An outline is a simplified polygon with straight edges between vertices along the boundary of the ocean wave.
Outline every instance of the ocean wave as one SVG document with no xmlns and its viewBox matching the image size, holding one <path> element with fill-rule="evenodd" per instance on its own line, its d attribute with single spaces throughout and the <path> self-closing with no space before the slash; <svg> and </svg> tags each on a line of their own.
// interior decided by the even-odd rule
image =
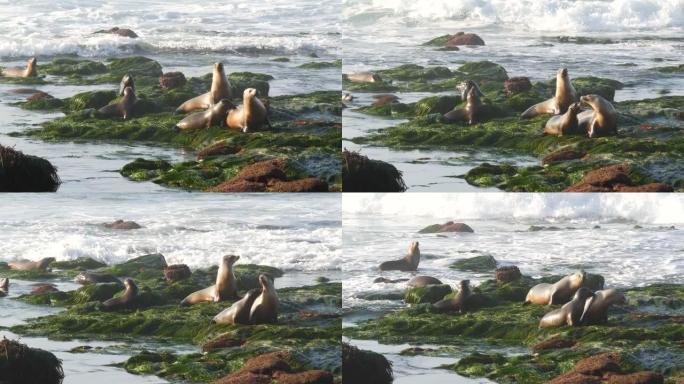
<svg viewBox="0 0 684 384">
<path fill-rule="evenodd" d="M 459 27 L 483 27 L 497 25 L 517 30 L 565 32 L 639 31 L 649 30 L 654 31 L 670 28 L 681 30 L 684 26 L 684 3 L 680 0 L 526 0 L 519 1 L 498 0 L 346 0 L 344 8 L 346 17 L 350 20 L 363 20 L 367 23 L 369 17 L 383 23 L 394 21 L 402 23 L 426 23 L 436 21 L 459 21 Z"/>
</svg>

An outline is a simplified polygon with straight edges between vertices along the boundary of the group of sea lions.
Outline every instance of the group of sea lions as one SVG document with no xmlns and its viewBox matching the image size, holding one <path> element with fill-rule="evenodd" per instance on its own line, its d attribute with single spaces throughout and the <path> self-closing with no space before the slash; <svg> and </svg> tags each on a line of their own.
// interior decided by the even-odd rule
<svg viewBox="0 0 684 384">
<path fill-rule="evenodd" d="M 614 289 L 599 290 L 594 292 L 583 286 L 586 279 L 586 274 L 583 270 L 564 277 L 554 284 L 540 283 L 531 288 L 527 294 L 523 305 L 533 304 L 544 305 L 561 305 L 563 306 L 544 315 L 539 324 L 539 328 L 556 327 L 567 325 L 573 326 L 603 324 L 607 322 L 607 311 L 612 304 L 623 304 L 627 301 L 622 293 Z M 472 295 L 469 280 L 462 280 L 459 284 L 459 290 L 454 296 L 441 300 L 431 305 L 437 312 L 463 312 L 469 309 L 469 300 Z M 420 260 L 420 252 L 416 241 L 410 243 L 408 253 L 404 258 L 381 263 L 379 269 L 383 271 L 393 270 L 404 271 L 416 271 Z M 429 285 L 442 285 L 441 281 L 435 277 L 420 275 L 409 279 L 397 279 L 393 280 L 381 277 L 375 279 L 373 283 L 395 283 L 407 281 L 408 287 L 423 287 Z"/>
<path fill-rule="evenodd" d="M 32 261 L 24 259 L 13 261 L 6 263 L 7 267 L 12 270 L 22 270 L 27 271 L 31 270 L 42 271 L 46 271 L 48 267 L 51 263 L 55 261 L 55 258 L 51 257 L 47 257 L 37 261 Z M 9 278 L 0 278 L 0 297 L 4 297 L 8 295 L 9 291 Z"/>
</svg>

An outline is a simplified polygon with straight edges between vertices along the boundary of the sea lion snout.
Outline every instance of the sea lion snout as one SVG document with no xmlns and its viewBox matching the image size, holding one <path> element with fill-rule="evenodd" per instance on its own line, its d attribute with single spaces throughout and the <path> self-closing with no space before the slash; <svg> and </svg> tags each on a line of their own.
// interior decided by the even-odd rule
<svg viewBox="0 0 684 384">
<path fill-rule="evenodd" d="M 223 64 L 220 62 L 216 62 L 215 64 L 214 62 L 214 67 L 218 70 L 223 70 Z"/>
<path fill-rule="evenodd" d="M 227 255 L 222 258 L 225 260 L 225 261 L 232 265 L 240 259 L 240 256 L 238 255 Z"/>
<path fill-rule="evenodd" d="M 568 71 L 567 68 L 562 68 L 559 70 L 559 74 L 564 77 L 568 75 Z"/>
</svg>

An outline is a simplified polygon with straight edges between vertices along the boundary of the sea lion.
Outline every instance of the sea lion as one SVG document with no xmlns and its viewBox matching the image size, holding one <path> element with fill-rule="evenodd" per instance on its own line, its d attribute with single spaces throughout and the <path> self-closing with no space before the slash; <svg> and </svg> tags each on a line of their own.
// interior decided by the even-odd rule
<svg viewBox="0 0 684 384">
<path fill-rule="evenodd" d="M 37 261 L 32 261 L 23 259 L 17 261 L 9 262 L 8 265 L 10 269 L 19 270 L 38 270 L 45 271 L 50 264 L 56 260 L 54 257 L 47 257 Z"/>
<path fill-rule="evenodd" d="M 457 311 L 461 313 L 467 309 L 466 300 L 471 296 L 470 285 L 470 280 L 462 280 L 460 283 L 460 288 L 458 293 L 453 297 L 448 299 L 444 299 L 437 302 L 432 306 L 436 309 L 441 312 L 453 312 Z"/>
<path fill-rule="evenodd" d="M 238 301 L 234 303 L 228 308 L 224 310 L 215 316 L 212 321 L 219 324 L 249 324 L 251 308 L 252 308 L 254 302 L 261 293 L 261 289 L 252 289 L 246 293 L 244 297 Z"/>
<path fill-rule="evenodd" d="M 250 324 L 277 323 L 278 308 L 279 302 L 276 291 L 274 287 L 272 278 L 262 273 L 259 277 L 259 281 L 261 285 L 261 294 L 255 299 L 250 311 L 250 315 L 249 320 Z"/>
<path fill-rule="evenodd" d="M 37 76 L 37 72 L 36 67 L 37 61 L 35 57 L 33 57 L 28 60 L 26 68 L 17 67 L 5 68 L 0 71 L 3 76 L 10 77 L 33 77 Z"/>
<path fill-rule="evenodd" d="M 561 308 L 551 311 L 543 316 L 539 324 L 539 328 L 558 327 L 565 325 L 574 326 L 579 326 L 581 317 L 587 300 L 593 296 L 592 291 L 587 288 L 582 287 L 574 294 L 573 299 L 569 302 L 564 304 Z"/>
<path fill-rule="evenodd" d="M 581 323 L 586 325 L 603 324 L 607 323 L 607 312 L 610 306 L 614 304 L 626 304 L 626 299 L 624 294 L 614 289 L 607 289 L 595 292 L 593 296 L 587 299 L 584 306 L 584 310 L 580 319 Z"/>
<path fill-rule="evenodd" d="M 4 297 L 7 296 L 9 288 L 9 279 L 7 278 L 4 278 L 0 279 L 0 297 Z"/>
<path fill-rule="evenodd" d="M 367 82 L 372 83 L 377 82 L 381 82 L 382 80 L 381 76 L 378 74 L 370 72 L 358 72 L 360 73 L 347 74 L 343 75 L 343 78 L 351 82 Z"/>
<path fill-rule="evenodd" d="M 123 98 L 117 103 L 107 105 L 103 107 L 98 110 L 98 114 L 103 117 L 122 117 L 124 120 L 131 116 L 132 116 L 134 106 L 137 100 L 135 93 L 132 87 L 126 87 L 123 92 Z"/>
<path fill-rule="evenodd" d="M 542 305 L 563 304 L 569 301 L 573 295 L 582 285 L 586 277 L 586 273 L 583 271 L 578 271 L 561 279 L 553 284 L 544 283 L 538 284 L 530 289 L 526 297 L 524 304 L 537 304 Z"/>
<path fill-rule="evenodd" d="M 134 281 L 129 278 L 124 279 L 125 293 L 121 296 L 109 299 L 102 303 L 105 310 L 116 310 L 131 307 L 138 295 L 138 288 Z"/>
<path fill-rule="evenodd" d="M 550 118 L 545 125 L 544 133 L 550 135 L 561 136 L 569 134 L 574 134 L 585 133 L 580 130 L 577 116 L 580 111 L 580 103 L 575 102 L 570 106 L 565 114 L 561 115 L 555 115 Z"/>
<path fill-rule="evenodd" d="M 193 293 L 189 295 L 181 301 L 180 306 L 186 306 L 205 301 L 212 301 L 217 302 L 237 298 L 237 288 L 236 279 L 233 270 L 233 265 L 241 257 L 236 255 L 227 255 L 222 258 L 217 274 L 216 283 L 211 286 Z"/>
<path fill-rule="evenodd" d="M 462 82 L 456 86 L 456 90 L 460 92 L 462 100 L 466 100 L 468 94 L 471 88 L 475 88 L 476 89 L 476 93 L 478 97 L 482 98 L 485 96 L 484 95 L 475 81 L 471 80 L 467 80 Z"/>
<path fill-rule="evenodd" d="M 177 108 L 174 113 L 185 112 L 189 112 L 196 109 L 205 109 L 210 107 L 217 103 L 222 99 L 232 99 L 230 84 L 225 74 L 223 64 L 219 62 L 214 64 L 211 87 L 209 92 L 206 93 L 186 101 Z"/>
<path fill-rule="evenodd" d="M 380 264 L 379 268 L 384 271 L 388 270 L 411 271 L 417 270 L 418 265 L 420 261 L 420 257 L 419 242 L 415 241 L 410 243 L 408 250 L 408 254 L 403 258 L 398 260 L 388 261 L 384 262 Z"/>
<path fill-rule="evenodd" d="M 433 277 L 429 276 L 419 275 L 421 276 L 416 276 L 411 279 L 407 284 L 408 286 L 413 287 L 423 287 L 427 285 L 441 285 L 442 283 L 441 281 Z"/>
<path fill-rule="evenodd" d="M 445 114 L 444 119 L 448 122 L 452 123 L 465 121 L 469 124 L 473 124 L 479 120 L 479 112 L 483 104 L 480 98 L 476 87 L 472 87 L 468 89 L 467 100 L 465 108 L 455 109 Z"/>
<path fill-rule="evenodd" d="M 562 68 L 557 71 L 555 96 L 543 102 L 534 105 L 522 113 L 521 118 L 530 118 L 542 114 L 564 114 L 572 103 L 577 102 L 577 94 L 569 78 L 567 68 Z"/>
<path fill-rule="evenodd" d="M 600 95 L 592 94 L 582 96 L 579 100 L 583 103 L 591 106 L 592 110 L 583 112 L 578 115 L 579 124 L 579 128 L 586 133 L 590 138 L 602 136 L 617 135 L 617 112 L 611 103 Z"/>
<path fill-rule="evenodd" d="M 187 116 L 175 125 L 177 128 L 183 130 L 189 129 L 208 128 L 217 125 L 221 127 L 225 126 L 226 116 L 228 115 L 228 111 L 236 107 L 227 99 L 223 99 L 205 111 L 193 113 Z"/>
<path fill-rule="evenodd" d="M 83 285 L 101 283 L 113 283 L 122 284 L 122 282 L 116 277 L 112 275 L 85 271 L 80 273 L 74 278 L 74 282 Z"/>
<path fill-rule="evenodd" d="M 257 96 L 258 92 L 255 88 L 246 88 L 243 93 L 243 104 L 238 108 L 230 110 L 226 118 L 226 125 L 232 129 L 239 129 L 245 132 L 247 132 L 260 129 L 263 124 L 266 123 L 268 127 L 272 129 L 268 116 L 268 112 L 265 106 Z"/>
<path fill-rule="evenodd" d="M 126 87 L 131 87 L 135 92 L 135 88 L 134 81 L 132 75 L 128 74 L 125 74 L 122 78 L 119 89 L 119 96 L 123 96 L 124 95 L 124 91 Z"/>
<path fill-rule="evenodd" d="M 354 96 L 351 94 L 346 92 L 342 94 L 341 100 L 344 101 L 351 102 L 354 100 Z"/>
</svg>

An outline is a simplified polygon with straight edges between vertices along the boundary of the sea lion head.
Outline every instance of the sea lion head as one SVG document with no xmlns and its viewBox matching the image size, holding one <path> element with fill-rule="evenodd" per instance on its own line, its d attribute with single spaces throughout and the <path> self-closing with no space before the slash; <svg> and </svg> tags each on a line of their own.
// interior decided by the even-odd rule
<svg viewBox="0 0 684 384">
<path fill-rule="evenodd" d="M 621 292 L 614 289 L 609 289 L 605 291 L 604 292 L 605 300 L 610 304 L 619 304 L 623 305 L 627 303 L 627 301 L 625 295 Z"/>
<path fill-rule="evenodd" d="M 28 60 L 27 65 L 27 69 L 30 75 L 32 76 L 36 74 L 36 67 L 37 61 L 36 57 L 32 57 Z"/>
<path fill-rule="evenodd" d="M 131 74 L 126 73 L 122 78 L 121 82 L 126 86 L 132 86 L 133 82 L 133 78 Z"/>
<path fill-rule="evenodd" d="M 573 298 L 573 300 L 586 300 L 594 297 L 594 293 L 589 289 L 585 287 L 581 287 L 581 288 L 577 290 Z"/>
<path fill-rule="evenodd" d="M 586 272 L 582 270 L 574 273 L 569 276 L 569 278 L 572 287 L 579 287 L 583 284 L 586 279 Z"/>
<path fill-rule="evenodd" d="M 419 242 L 415 241 L 411 242 L 408 248 L 408 254 L 410 255 L 414 255 L 417 253 L 419 253 Z"/>
<path fill-rule="evenodd" d="M 45 269 L 53 262 L 57 260 L 53 257 L 48 257 L 41 259 L 38 263 L 38 268 L 41 269 Z"/>
<path fill-rule="evenodd" d="M 128 278 L 127 277 L 124 281 L 124 285 L 127 291 L 130 290 L 134 292 L 137 292 L 138 289 L 137 286 L 133 280 L 134 279 Z"/>
<path fill-rule="evenodd" d="M 371 76 L 372 82 L 381 82 L 382 80 L 381 76 L 379 74 L 373 73 Z"/>
<path fill-rule="evenodd" d="M 259 281 L 262 288 L 262 290 L 272 290 L 273 288 L 273 279 L 267 274 L 260 274 L 259 277 Z"/>
<path fill-rule="evenodd" d="M 461 280 L 459 284 L 460 288 L 460 292 L 468 292 L 470 288 L 470 280 Z"/>
<path fill-rule="evenodd" d="M 0 290 L 7 291 L 8 289 L 9 283 L 9 279 L 7 278 L 4 278 L 0 279 Z"/>
<path fill-rule="evenodd" d="M 214 69 L 217 71 L 222 72 L 224 71 L 224 67 L 222 63 L 223 62 L 217 62 L 215 63 L 214 64 Z"/>
<path fill-rule="evenodd" d="M 590 94 L 588 95 L 584 95 L 580 97 L 580 102 L 591 106 L 595 106 L 599 100 L 600 100 L 601 96 L 594 94 Z"/>
<path fill-rule="evenodd" d="M 135 94 L 135 93 L 132 87 L 128 86 L 124 88 L 123 92 L 123 96 L 126 97 L 130 95 L 130 96 L 134 96 Z"/>
<path fill-rule="evenodd" d="M 222 260 L 230 266 L 234 265 L 240 258 L 240 256 L 236 255 L 225 255 Z"/>
<path fill-rule="evenodd" d="M 246 88 L 243 93 L 243 96 L 247 98 L 252 98 L 256 96 L 257 94 L 257 90 L 254 88 Z"/>
<path fill-rule="evenodd" d="M 573 103 L 569 106 L 568 111 L 574 115 L 578 114 L 579 113 L 581 108 L 581 104 L 578 102 L 574 102 L 576 103 Z"/>
<path fill-rule="evenodd" d="M 568 71 L 567 68 L 562 68 L 558 70 L 557 75 L 558 77 L 566 79 L 568 75 Z"/>
</svg>

